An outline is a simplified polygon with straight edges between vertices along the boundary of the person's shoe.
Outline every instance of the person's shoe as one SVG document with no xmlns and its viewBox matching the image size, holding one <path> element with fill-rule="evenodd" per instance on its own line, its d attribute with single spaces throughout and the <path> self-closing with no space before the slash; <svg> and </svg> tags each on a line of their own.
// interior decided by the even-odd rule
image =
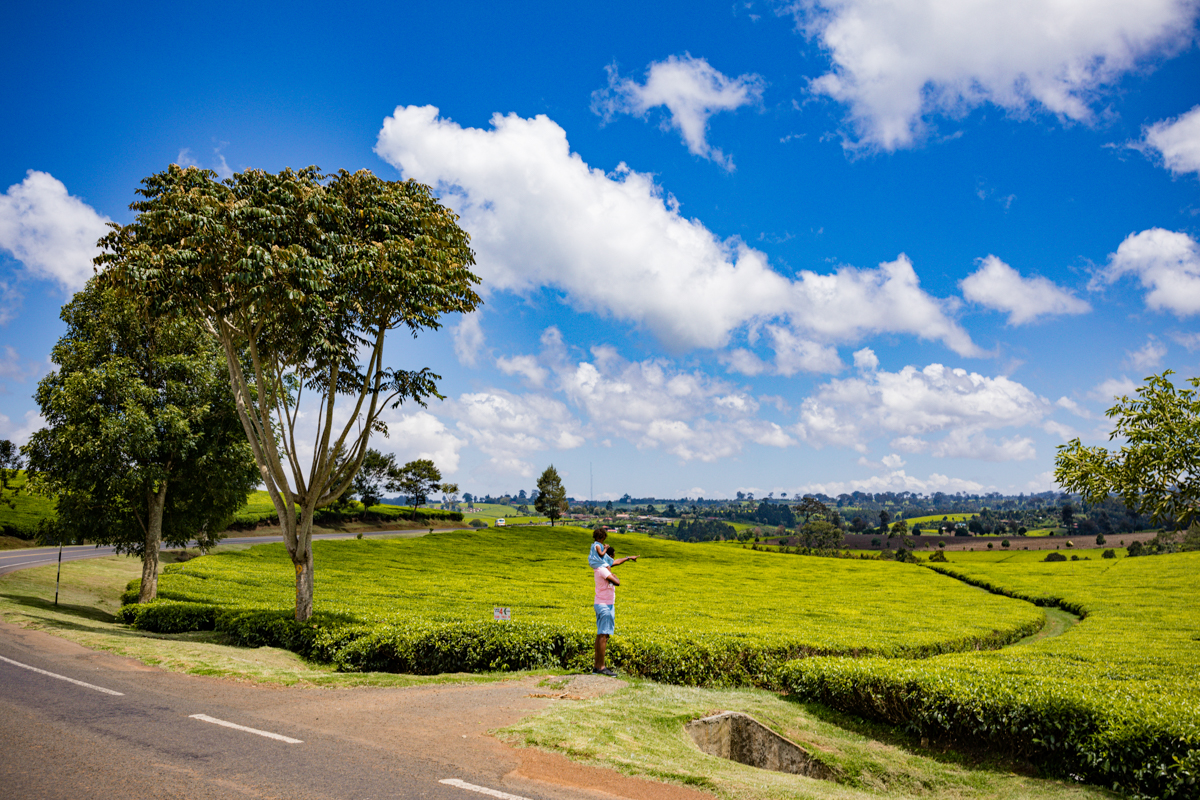
<svg viewBox="0 0 1200 800">
<path fill-rule="evenodd" d="M 597 674 L 615 678 L 617 674 L 615 671 L 606 667 L 601 669 L 592 671 L 592 674 Z"/>
</svg>

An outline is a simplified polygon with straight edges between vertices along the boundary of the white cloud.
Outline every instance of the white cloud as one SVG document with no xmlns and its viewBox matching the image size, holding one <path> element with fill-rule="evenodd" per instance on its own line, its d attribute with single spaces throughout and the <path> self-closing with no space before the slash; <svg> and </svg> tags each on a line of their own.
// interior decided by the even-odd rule
<svg viewBox="0 0 1200 800">
<path fill-rule="evenodd" d="M 973 431 L 969 429 L 954 429 L 930 448 L 930 454 L 937 457 L 956 458 L 968 458 L 997 462 L 1030 460 L 1037 457 L 1033 442 L 1030 438 L 1017 436 L 998 440 L 993 440 L 980 431 Z"/>
<path fill-rule="evenodd" d="M 813 91 L 849 105 L 849 120 L 862 145 L 892 150 L 913 145 L 927 133 L 927 119 L 936 113 L 958 118 L 988 102 L 1019 116 L 1039 109 L 1066 119 L 1087 122 L 1093 118 L 1092 106 L 1102 90 L 1147 57 L 1169 51 L 1189 41 L 1197 4 L 1178 0 L 1055 0 L 799 0 L 786 7 L 802 32 L 817 39 L 832 59 L 832 69 L 812 82 Z"/>
<path fill-rule="evenodd" d="M 503 390 L 493 389 L 488 391 L 464 394 L 446 404 L 447 413 L 456 420 L 458 430 L 469 437 L 472 444 L 491 457 L 488 469 L 498 475 L 517 475 L 528 478 L 535 474 L 535 466 L 527 460 L 535 454 L 548 449 L 570 450 L 584 443 L 583 427 L 562 402 L 540 395 L 517 395 Z"/>
<path fill-rule="evenodd" d="M 473 313 L 463 317 L 457 326 L 453 330 L 454 348 L 456 356 L 461 364 L 472 367 L 476 366 L 479 355 L 482 350 L 485 340 L 478 313 Z"/>
<path fill-rule="evenodd" d="M 27 443 L 32 433 L 45 426 L 45 419 L 36 411 L 30 410 L 25 413 L 20 423 L 13 422 L 8 416 L 0 413 L 0 438 L 11 440 L 16 445 L 23 446 Z"/>
<path fill-rule="evenodd" d="M 700 374 L 676 371 L 662 360 L 627 362 L 611 348 L 594 348 L 592 362 L 583 361 L 559 375 L 560 385 L 567 397 L 586 412 L 592 427 L 613 431 L 642 449 L 663 449 L 684 461 L 697 460 L 711 462 L 738 454 L 748 442 L 777 447 L 793 446 L 795 441 L 780 425 L 757 418 L 759 403 L 755 398 L 726 382 Z"/>
<path fill-rule="evenodd" d="M 1064 441 L 1080 437 L 1080 433 L 1071 427 L 1053 420 L 1048 420 L 1043 423 L 1042 427 L 1045 432 Z"/>
<path fill-rule="evenodd" d="M 871 371 L 878 368 L 880 362 L 874 351 L 869 348 L 864 348 L 853 353 L 854 366 L 859 369 Z"/>
<path fill-rule="evenodd" d="M 664 106 L 670 111 L 670 122 L 664 121 L 664 127 L 678 130 L 691 153 L 712 160 L 728 170 L 733 170 L 732 159 L 707 142 L 708 119 L 715 113 L 735 110 L 741 106 L 760 103 L 765 84 L 760 76 L 748 74 L 730 78 L 710 66 L 706 60 L 686 54 L 682 57 L 671 56 L 664 61 L 652 63 L 648 68 L 645 84 L 620 78 L 614 65 L 608 67 L 608 87 L 592 94 L 592 110 L 608 120 L 620 112 L 643 117 L 653 108 Z"/>
<path fill-rule="evenodd" d="M 1144 299 L 1147 307 L 1157 310 L 1167 310 L 1180 317 L 1200 313 L 1200 245 L 1187 234 L 1158 228 L 1154 228 L 1129 235 L 1109 258 L 1109 265 L 1093 279 L 1093 287 L 1106 283 L 1112 283 L 1126 275 L 1136 275 L 1144 289 L 1150 289 Z"/>
<path fill-rule="evenodd" d="M 959 283 L 966 299 L 996 310 L 1008 312 L 1008 325 L 1021 325 L 1045 316 L 1063 314 L 1081 314 L 1092 310 L 1088 303 L 1044 277 L 1022 277 L 1019 272 L 992 254 L 979 261 L 980 268 Z"/>
<path fill-rule="evenodd" d="M 79 290 L 93 274 L 92 259 L 100 252 L 95 243 L 108 232 L 108 218 L 99 214 L 79 198 L 71 196 L 64 185 L 48 173 L 30 170 L 22 183 L 10 186 L 5 194 L 0 195 L 0 250 L 5 250 L 22 263 L 30 277 L 56 281 L 65 291 Z"/>
<path fill-rule="evenodd" d="M 494 115 L 491 130 L 465 129 L 439 117 L 436 107 L 401 107 L 385 121 L 375 150 L 407 176 L 438 187 L 471 234 L 485 288 L 522 292 L 549 285 L 564 292 L 575 307 L 644 325 L 671 348 L 723 348 L 734 330 L 756 323 L 787 320 L 796 336 L 826 344 L 854 341 L 875 332 L 903 333 L 940 341 L 963 356 L 981 353 L 965 331 L 946 315 L 956 301 L 936 299 L 922 291 L 910 261 L 903 255 L 872 270 L 843 266 L 831 275 L 805 271 L 793 281 L 770 269 L 765 255 L 735 238 L 722 242 L 698 221 L 684 218 L 674 198 L 665 197 L 652 178 L 622 165 L 611 175 L 590 167 L 570 151 L 564 130 L 548 118 Z"/>
<path fill-rule="evenodd" d="M 10 345 L 5 345 L 0 360 L 0 380 L 12 380 L 18 383 L 22 383 L 36 376 L 40 370 L 39 365 L 27 362 L 23 364 L 17 350 Z M 7 392 L 7 386 L 0 382 L 0 393 Z"/>
<path fill-rule="evenodd" d="M 1049 491 L 1057 491 L 1059 488 L 1054 479 L 1054 470 L 1049 470 L 1036 475 L 1024 485 L 1024 489 L 1031 492 L 1038 493 Z"/>
<path fill-rule="evenodd" d="M 1141 147 L 1156 150 L 1161 157 L 1165 167 L 1175 174 L 1200 173 L 1200 104 L 1186 113 L 1174 118 L 1161 121 L 1147 127 L 1144 132 Z"/>
<path fill-rule="evenodd" d="M 907 474 L 904 470 L 897 470 L 884 475 L 877 475 L 864 479 L 808 484 L 799 488 L 798 493 L 821 493 L 831 496 L 858 491 L 873 493 L 907 491 L 927 494 L 935 492 L 956 493 L 954 492 L 977 493 L 986 488 L 983 484 L 968 480 L 932 473 L 924 480 Z"/>
<path fill-rule="evenodd" d="M 906 465 L 906 461 L 898 455 L 893 453 L 882 458 L 882 464 L 889 469 L 894 470 L 900 469 Z"/>
<path fill-rule="evenodd" d="M 1081 406 L 1075 401 L 1064 396 L 1059 398 L 1055 403 L 1056 406 L 1067 410 L 1079 417 L 1086 419 L 1095 419 L 1095 415 Z"/>
<path fill-rule="evenodd" d="M 761 374 L 769 369 L 769 365 L 753 353 L 745 348 L 738 348 L 720 357 L 719 361 L 727 366 L 728 371 L 750 376 Z"/>
<path fill-rule="evenodd" d="M 460 460 L 460 451 L 468 442 L 456 436 L 448 429 L 444 422 L 427 411 L 422 410 L 415 413 L 385 416 L 384 420 L 388 427 L 388 438 L 373 438 L 374 446 L 385 452 L 395 453 L 402 464 L 414 459 L 430 459 L 446 476 L 458 471 Z"/>
<path fill-rule="evenodd" d="M 1139 372 L 1158 369 L 1167 353 L 1167 347 L 1157 340 L 1154 336 L 1150 336 L 1145 344 L 1136 351 L 1127 351 L 1126 365 Z"/>
<path fill-rule="evenodd" d="M 526 355 L 519 355 L 511 358 L 502 357 L 498 358 L 496 363 L 498 368 L 507 375 L 520 375 L 526 379 L 530 385 L 541 389 L 549 375 L 548 370 L 538 364 L 537 360 L 534 356 Z"/>
<path fill-rule="evenodd" d="M 1124 396 L 1133 397 L 1139 385 L 1125 376 L 1120 378 L 1108 379 L 1097 385 L 1089 394 L 1094 399 L 1101 402 L 1110 403 Z"/>
<path fill-rule="evenodd" d="M 941 456 L 967 456 L 994 459 L 1025 459 L 1031 448 L 1018 438 L 994 443 L 977 438 L 982 430 L 1038 424 L 1050 411 L 1050 403 L 1021 384 L 1003 376 L 993 378 L 933 363 L 922 370 L 909 366 L 897 372 L 878 371 L 851 378 L 830 380 L 802 403 L 796 431 L 800 438 L 814 445 L 849 446 L 864 452 L 868 441 L 880 435 L 896 435 L 890 446 L 905 453 L 928 451 Z M 929 444 L 919 437 L 947 430 L 944 441 Z"/>
<path fill-rule="evenodd" d="M 1177 331 L 1170 334 L 1172 340 L 1184 347 L 1190 352 L 1200 349 L 1200 332 L 1181 332 Z"/>
<path fill-rule="evenodd" d="M 767 327 L 776 354 L 775 361 L 777 373 L 786 376 L 791 376 L 798 372 L 835 373 L 842 371 L 843 365 L 835 347 L 821 344 L 800 337 L 786 327 L 772 325 Z"/>
</svg>

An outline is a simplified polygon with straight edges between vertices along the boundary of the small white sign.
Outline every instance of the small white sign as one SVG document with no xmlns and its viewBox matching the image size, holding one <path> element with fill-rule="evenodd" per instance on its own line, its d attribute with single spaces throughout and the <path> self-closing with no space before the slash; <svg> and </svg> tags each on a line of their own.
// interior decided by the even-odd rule
<svg viewBox="0 0 1200 800">
<path fill-rule="evenodd" d="M 494 613 L 494 621 L 511 621 L 511 609 L 508 607 L 494 607 L 493 611 Z"/>
</svg>

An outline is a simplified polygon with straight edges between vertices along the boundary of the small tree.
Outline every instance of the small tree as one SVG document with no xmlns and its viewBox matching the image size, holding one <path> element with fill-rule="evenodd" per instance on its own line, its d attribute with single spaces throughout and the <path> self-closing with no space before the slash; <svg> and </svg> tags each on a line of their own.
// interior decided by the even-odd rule
<svg viewBox="0 0 1200 800">
<path fill-rule="evenodd" d="M 567 503 L 565 492 L 559 474 L 552 464 L 546 468 L 537 481 L 537 498 L 535 502 L 535 508 L 540 514 L 549 518 L 553 527 L 555 521 L 565 513 L 564 507 Z M 611 501 L 608 506 L 611 510 Z"/>
<path fill-rule="evenodd" d="M 417 509 L 428 500 L 429 495 L 440 490 L 442 477 L 440 472 L 430 459 L 418 459 L 407 463 L 402 467 L 392 473 L 388 483 L 388 490 L 399 491 L 406 495 L 413 507 L 413 520 L 418 518 Z"/>
<path fill-rule="evenodd" d="M 451 511 L 456 510 L 458 501 L 459 487 L 457 483 L 446 483 L 442 485 L 442 491 L 444 494 L 444 501 Z"/>
<path fill-rule="evenodd" d="M 353 481 L 352 490 L 367 509 L 382 502 L 384 489 L 392 479 L 398 468 L 393 454 L 386 455 L 372 448 L 367 450 L 362 463 Z"/>
<path fill-rule="evenodd" d="M 9 440 L 0 440 L 0 502 L 10 508 L 15 508 L 14 496 L 20 491 L 13 486 L 24 465 L 24 460 L 18 447 Z"/>
<path fill-rule="evenodd" d="M 250 169 L 219 183 L 214 172 L 174 166 L 143 180 L 134 223 L 117 227 L 101 241 L 106 278 L 145 305 L 152 316 L 187 317 L 199 321 L 223 353 L 242 427 L 278 516 L 296 576 L 296 620 L 306 621 L 313 612 L 312 522 L 316 510 L 335 502 L 350 486 L 365 457 L 370 435 L 387 431 L 381 417 L 387 407 L 438 397 L 436 375 L 427 368 L 412 371 L 388 367 L 384 349 L 387 332 L 403 328 L 412 335 L 439 327 L 442 314 L 471 311 L 479 304 L 469 239 L 452 212 L 437 201 L 430 187 L 411 181 L 383 181 L 367 171 L 324 176 L 316 167 L 272 173 Z"/>
</svg>

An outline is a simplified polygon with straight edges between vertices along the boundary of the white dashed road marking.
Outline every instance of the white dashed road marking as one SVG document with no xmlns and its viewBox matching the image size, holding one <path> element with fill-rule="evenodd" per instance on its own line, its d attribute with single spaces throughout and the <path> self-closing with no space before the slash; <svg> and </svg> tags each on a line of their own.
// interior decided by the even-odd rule
<svg viewBox="0 0 1200 800">
<path fill-rule="evenodd" d="M 195 714 L 189 716 L 191 718 L 246 732 L 281 741 L 292 744 L 298 744 L 303 743 L 303 741 L 278 734 L 248 727 L 211 717 L 204 714 Z"/>
<path fill-rule="evenodd" d="M 521 796 L 503 792 L 496 790 L 467 783 L 458 779 L 444 779 L 439 781 L 440 783 L 452 786 L 502 800 L 530 800 Z"/>
<path fill-rule="evenodd" d="M 47 676 L 107 694 L 115 696 L 123 696 L 123 693 L 81 681 L 34 667 L 0 656 L 0 661 L 38 673 Z"/>
</svg>

